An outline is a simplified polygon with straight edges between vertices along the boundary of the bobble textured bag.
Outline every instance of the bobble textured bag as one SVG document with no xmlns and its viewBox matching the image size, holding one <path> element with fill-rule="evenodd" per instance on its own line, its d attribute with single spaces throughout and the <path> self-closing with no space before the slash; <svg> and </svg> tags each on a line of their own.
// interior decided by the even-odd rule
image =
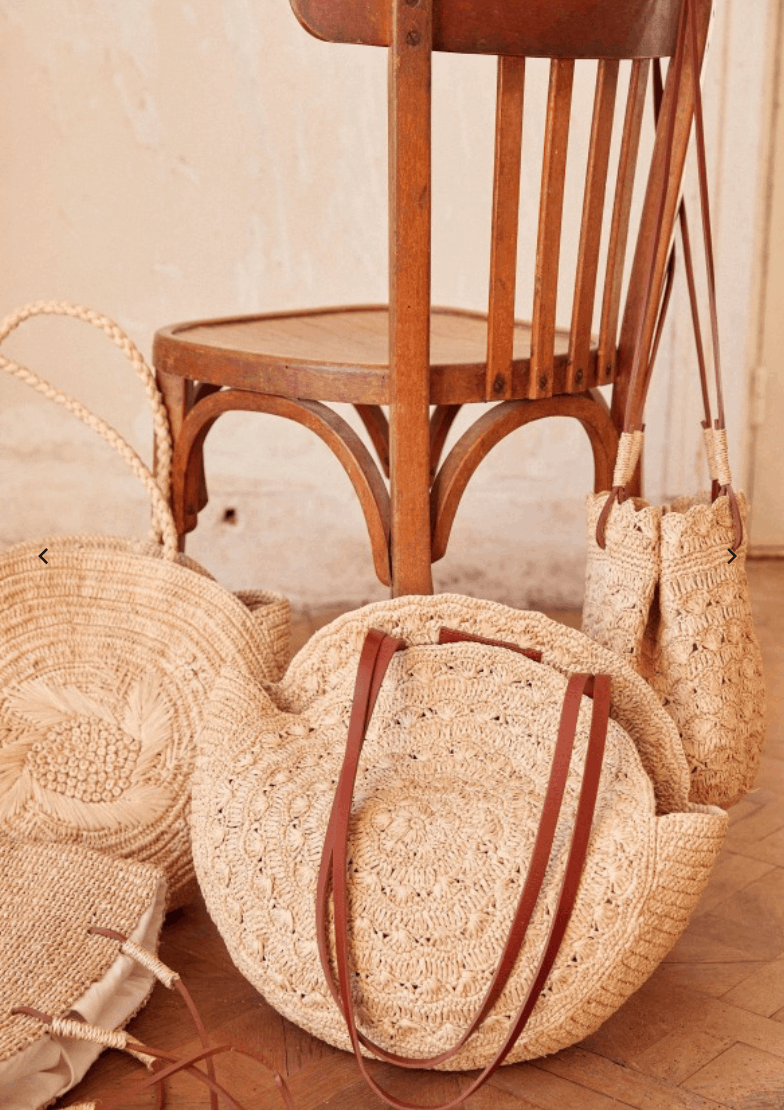
<svg viewBox="0 0 784 1110">
<path fill-rule="evenodd" d="M 724 839 L 726 813 L 688 802 L 689 776 L 675 726 L 645 682 L 619 656 L 540 614 L 457 596 L 402 598 L 370 605 L 321 629 L 295 657 L 281 683 L 266 689 L 228 667 L 213 690 L 199 744 L 192 814 L 195 865 L 206 902 L 237 966 L 281 1014 L 332 1045 L 364 1052 L 369 1040 L 392 1062 L 464 1070 L 491 1066 L 503 1048 L 509 1063 L 552 1053 L 589 1035 L 643 983 L 684 930 Z M 604 755 L 579 889 L 551 969 L 542 964 L 569 864 L 598 708 L 582 691 L 587 671 L 610 688 Z M 533 864 L 543 813 L 552 814 L 549 785 L 575 673 L 580 675 L 572 755 L 548 862 Z M 531 871 L 542 885 L 516 960 L 499 998 L 477 1022 Z M 372 628 L 407 644 L 374 675 L 369 704 L 358 697 L 358 667 Z M 362 755 L 345 751 L 357 717 L 367 730 Z M 486 642 L 440 643 L 445 628 Z M 534 1006 L 518 1037 L 513 1032 L 520 1008 Z M 360 1032 L 346 1027 L 347 990 Z M 334 871 L 335 909 L 327 898 L 329 870 Z"/>
<path fill-rule="evenodd" d="M 642 416 L 653 357 L 647 360 L 641 346 L 645 312 L 641 314 L 624 423 L 611 491 L 592 495 L 588 498 L 588 552 L 583 631 L 628 660 L 651 685 L 678 727 L 692 777 L 691 800 L 729 807 L 754 785 L 765 733 L 765 690 L 760 649 L 754 629 L 746 570 L 748 506 L 744 494 L 734 492 L 729 463 L 720 367 L 714 267 L 711 236 L 700 87 L 696 64 L 692 66 L 700 192 L 707 267 L 718 419 L 712 420 L 685 215 L 681 204 L 680 216 L 702 386 L 705 419 L 702 423 L 713 490 L 694 497 L 682 497 L 663 507 L 653 507 L 641 498 L 626 497 L 626 486 L 635 470 L 643 442 Z M 653 258 L 644 303 L 652 303 Z M 696 39 L 694 3 L 689 4 L 692 44 Z M 663 218 L 665 193 L 663 189 L 658 220 Z"/>
<path fill-rule="evenodd" d="M 151 542 L 96 536 L 44 536 L 34 543 L 21 543 L 0 555 L 0 831 L 34 840 L 78 843 L 115 856 L 154 862 L 167 874 L 171 907 L 184 903 L 195 888 L 189 830 L 190 787 L 195 745 L 207 696 L 223 665 L 230 661 L 266 682 L 278 679 L 288 661 L 290 622 L 288 601 L 273 593 L 230 594 L 196 563 L 177 553 L 177 535 L 168 503 L 171 442 L 165 409 L 150 369 L 126 335 L 110 320 L 80 306 L 44 302 L 18 310 L 0 325 L 0 342 L 22 322 L 37 314 L 60 314 L 81 319 L 104 331 L 127 356 L 144 385 L 153 410 L 158 480 L 112 428 L 25 368 L 0 357 L 0 367 L 62 405 L 109 441 L 144 484 L 152 501 L 154 525 Z M 48 547 L 46 566 L 37 556 Z"/>
</svg>

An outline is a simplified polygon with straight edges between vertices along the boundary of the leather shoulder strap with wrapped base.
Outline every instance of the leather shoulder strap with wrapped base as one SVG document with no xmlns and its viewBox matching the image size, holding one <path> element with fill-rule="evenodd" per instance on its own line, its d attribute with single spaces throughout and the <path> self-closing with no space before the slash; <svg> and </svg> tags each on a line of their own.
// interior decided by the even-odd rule
<svg viewBox="0 0 784 1110">
<path fill-rule="evenodd" d="M 703 238 L 704 242 L 717 409 L 717 419 L 711 423 L 702 338 L 696 299 L 690 242 L 683 201 L 678 207 L 705 413 L 703 430 L 713 486 L 712 497 L 726 495 L 729 500 L 735 532 L 734 544 L 737 548 L 743 540 L 743 525 L 730 471 L 721 372 L 715 270 L 710 213 L 699 58 L 696 0 L 683 0 L 676 51 L 671 63 L 673 70 L 673 92 L 667 118 L 661 122 L 665 129 L 665 161 L 657 215 L 656 230 L 651 243 L 650 263 L 647 269 L 643 306 L 649 306 L 653 297 L 659 297 L 659 291 L 654 288 L 655 261 L 663 224 L 678 106 L 678 94 L 682 81 L 686 51 L 689 49 Z M 672 279 L 672 254 L 667 272 L 667 284 L 652 353 L 644 349 L 642 340 L 647 309 L 641 313 L 633 345 L 632 364 L 623 429 L 620 439 L 612 489 L 597 522 L 596 539 L 598 545 L 604 549 L 606 523 L 614 502 L 625 500 L 627 483 L 634 472 L 642 445 L 643 411 L 652 367 Z M 657 65 L 654 69 L 656 99 L 660 99 L 660 74 Z"/>
<path fill-rule="evenodd" d="M 327 829 L 318 880 L 317 934 L 322 966 L 329 989 L 342 1012 L 361 1073 L 372 1090 L 397 1110 L 431 1110 L 396 1098 L 383 1091 L 368 1072 L 360 1046 L 396 1066 L 419 1069 L 437 1067 L 455 1056 L 486 1018 L 504 988 L 513 969 L 540 894 L 558 822 L 572 754 L 582 693 L 592 683 L 593 713 L 581 791 L 564 879 L 545 948 L 525 998 L 495 1058 L 461 1095 L 436 1109 L 451 1110 L 476 1090 L 500 1067 L 527 1023 L 555 961 L 572 912 L 587 851 L 600 776 L 609 717 L 609 676 L 576 675 L 568 680 L 551 771 L 532 857 L 507 940 L 491 982 L 475 1017 L 454 1047 L 428 1059 L 405 1057 L 382 1049 L 357 1029 L 350 982 L 347 897 L 348 832 L 354 786 L 365 735 L 383 678 L 394 654 L 407 645 L 374 629 L 367 634 L 360 658 L 352 708 L 346 752 Z M 327 947 L 327 905 L 330 879 L 333 885 L 337 979 L 335 983 Z M 447 633 L 445 640 L 473 639 L 463 634 Z"/>
</svg>

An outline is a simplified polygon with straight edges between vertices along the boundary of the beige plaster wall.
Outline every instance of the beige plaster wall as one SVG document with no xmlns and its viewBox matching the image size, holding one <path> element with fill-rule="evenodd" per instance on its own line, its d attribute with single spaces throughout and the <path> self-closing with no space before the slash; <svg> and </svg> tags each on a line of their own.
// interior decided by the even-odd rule
<svg viewBox="0 0 784 1110">
<path fill-rule="evenodd" d="M 763 557 L 784 557 L 784 514 L 781 495 L 784 488 L 784 457 L 781 446 L 784 435 L 784 316 L 781 311 L 781 291 L 784 286 L 784 91 L 784 2 L 777 0 L 771 28 L 768 70 L 769 74 L 766 167 L 758 229 L 758 289 L 756 332 L 756 354 L 750 391 L 750 485 L 754 506 L 751 534 L 751 551 Z"/>
<path fill-rule="evenodd" d="M 118 318 L 148 354 L 156 326 L 188 317 L 386 298 L 386 61 L 384 51 L 322 44 L 304 33 L 283 0 L 61 0 L 0 0 L 0 132 L 4 162 L 0 182 L 0 310 L 40 297 L 79 300 Z M 316 606 L 385 596 L 372 572 L 362 518 L 339 464 L 307 432 L 267 417 L 234 414 L 217 425 L 206 446 L 211 501 L 187 549 L 231 587 L 260 584 L 285 590 L 300 604 Z M 578 425 L 546 420 L 512 436 L 485 462 L 461 506 L 448 555 L 436 568 L 436 587 L 497 597 L 521 605 L 580 603 L 583 568 L 583 499 L 590 486 L 590 452 Z M 768 0 L 720 0 L 706 87 L 728 396 L 736 471 L 743 471 L 748 335 Z M 0 536 L 5 543 L 49 531 L 145 531 L 143 497 L 108 450 L 17 382 L 0 381 L 0 465 L 4 492 Z M 487 282 L 495 73 L 492 59 L 438 56 L 435 68 L 434 301 L 484 308 Z M 104 339 L 69 321 L 45 320 L 9 340 L 7 348 L 106 415 L 149 457 L 149 431 L 140 390 Z M 697 388 L 681 282 L 659 363 L 649 419 L 648 493 L 657 498 L 703 484 Z M 529 316 L 547 69 L 542 61 L 529 63 L 522 194 L 518 313 Z M 568 273 L 574 265 L 592 94 L 591 65 L 578 74 L 562 267 Z M 558 310 L 566 322 L 570 306 L 566 286 Z M 235 524 L 223 522 L 226 508 L 235 508 Z M 686 193 L 697 216 L 691 179 Z"/>
</svg>

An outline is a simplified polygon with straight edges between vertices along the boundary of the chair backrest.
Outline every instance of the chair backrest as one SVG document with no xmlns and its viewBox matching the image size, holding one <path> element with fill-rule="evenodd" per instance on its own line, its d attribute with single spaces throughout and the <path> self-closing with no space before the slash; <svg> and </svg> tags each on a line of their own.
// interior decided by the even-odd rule
<svg viewBox="0 0 784 1110">
<path fill-rule="evenodd" d="M 570 331 L 566 390 L 610 382 L 618 372 L 618 392 L 624 394 L 624 349 L 630 345 L 642 307 L 642 275 L 648 264 L 663 166 L 663 135 L 659 133 L 654 147 L 619 342 L 618 328 L 632 198 L 643 115 L 652 58 L 671 56 L 675 45 L 683 0 L 302 0 L 289 0 L 296 17 L 309 32 L 323 40 L 386 46 L 390 48 L 390 158 L 391 302 L 401 330 L 422 332 L 429 307 L 430 171 L 430 50 L 498 54 L 498 71 L 488 327 L 487 400 L 510 397 L 525 66 L 525 56 L 551 57 L 535 269 L 531 370 L 528 393 L 531 399 L 552 395 L 556 304 L 567 151 L 571 119 L 573 79 L 576 59 L 598 60 Z M 622 58 L 632 60 L 616 179 L 603 288 L 597 374 L 589 373 L 589 356 L 612 135 Z M 653 288 L 661 288 L 693 114 L 689 56 L 679 90 L 666 86 L 663 117 L 674 94 L 680 99 L 667 205 Z M 711 0 L 697 0 L 702 54 L 711 13 Z M 649 343 L 655 324 L 654 305 L 644 333 Z"/>
<path fill-rule="evenodd" d="M 566 391 L 614 382 L 612 412 L 617 428 L 623 423 L 634 343 L 639 334 L 644 350 L 650 349 L 658 313 L 658 297 L 645 297 L 664 173 L 666 137 L 663 125 L 657 131 L 620 329 L 622 287 L 635 173 L 652 58 L 672 56 L 685 10 L 684 0 L 289 0 L 296 16 L 309 32 L 328 41 L 365 43 L 389 48 L 390 386 L 390 463 L 393 524 L 406 521 L 409 550 L 429 548 L 429 424 L 431 173 L 431 50 L 498 54 L 498 70 L 485 399 L 498 401 L 511 397 L 525 56 L 551 58 L 534 275 L 530 373 L 522 395 L 532 399 L 551 397 L 554 391 L 556 308 L 566 166 L 576 59 L 592 58 L 598 62 L 570 327 Z M 675 87 L 675 66 L 669 68 L 660 117 L 667 121 L 675 97 L 677 112 L 663 220 L 656 245 L 652 291 L 662 289 L 693 115 L 691 51 L 686 51 L 681 82 Z M 589 357 L 620 60 L 631 61 L 603 287 L 598 359 Z M 697 5 L 698 57 L 703 57 L 713 0 L 691 0 Z M 430 577 L 398 567 L 403 592 L 429 592 Z"/>
<path fill-rule="evenodd" d="M 673 54 L 679 5 L 671 0 L 436 0 L 433 9 L 432 48 L 443 51 L 538 57 L 603 58 L 663 57 Z M 383 46 L 392 46 L 392 5 L 390 0 L 289 0 L 298 19 L 311 34 L 326 41 Z"/>
</svg>

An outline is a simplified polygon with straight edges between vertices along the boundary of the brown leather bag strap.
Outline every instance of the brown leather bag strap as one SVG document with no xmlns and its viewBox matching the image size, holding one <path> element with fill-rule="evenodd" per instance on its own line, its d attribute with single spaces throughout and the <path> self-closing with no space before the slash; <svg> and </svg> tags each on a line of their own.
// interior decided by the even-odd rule
<svg viewBox="0 0 784 1110">
<path fill-rule="evenodd" d="M 382 659 L 386 659 L 385 670 L 394 652 L 406 646 L 403 641 L 396 640 L 377 630 L 371 629 L 367 634 L 361 651 L 349 725 L 349 738 L 361 735 L 363 739 L 381 682 L 377 681 L 373 690 L 373 679 L 376 662 L 382 647 L 387 642 Z M 316 915 L 318 952 L 327 983 L 336 1002 L 340 1004 L 338 993 L 333 981 L 330 967 L 326 933 L 327 910 L 331 875 L 333 850 L 338 812 L 336 792 L 326 832 L 317 882 Z"/>
<path fill-rule="evenodd" d="M 435 1057 L 425 1059 L 397 1056 L 361 1035 L 361 1043 L 384 1060 L 405 1067 L 433 1067 L 445 1063 L 459 1051 L 488 1014 L 506 984 L 521 946 L 541 888 L 549 858 L 566 780 L 582 690 L 589 676 L 579 676 L 583 681 L 567 692 L 559 735 L 561 742 L 557 747 L 540 825 L 528 874 L 500 961 L 479 1011 L 456 1045 Z M 331 870 L 337 869 L 338 848 L 342 834 L 346 843 L 348 827 L 346 805 L 349 811 L 358 761 L 364 739 L 364 733 L 350 737 L 336 795 L 335 810 L 338 816 L 330 837 L 333 861 L 324 865 Z M 336 937 L 345 934 L 347 952 L 347 929 L 341 929 L 338 920 L 338 906 L 341 901 L 339 873 L 333 875 L 336 923 Z M 371 682 L 371 692 L 379 687 L 392 653 L 388 653 L 386 664 L 379 656 Z M 342 1009 L 344 1001 L 332 980 L 333 995 Z"/>
<path fill-rule="evenodd" d="M 701 389 L 704 414 L 703 427 L 711 427 L 712 423 L 707 376 L 707 368 L 700 324 L 693 258 L 685 202 L 682 198 L 678 208 L 678 221 L 682 244 Z M 677 247 L 672 243 L 666 274 L 665 285 L 650 357 L 645 373 L 639 407 L 639 421 L 644 412 L 647 396 L 672 292 Z M 653 105 L 654 125 L 658 128 L 663 97 L 663 84 L 661 59 L 655 58 L 653 62 Z"/>
<path fill-rule="evenodd" d="M 693 332 L 700 382 L 703 415 L 702 427 L 707 430 L 713 428 L 708 380 L 707 364 L 702 336 L 692 250 L 685 201 L 681 199 L 678 211 L 678 218 L 688 290 Z M 666 287 L 664 293 L 651 355 L 645 377 L 639 411 L 644 412 L 649 387 L 671 295 L 675 265 L 676 249 L 673 242 L 667 270 Z M 653 62 L 653 94 L 654 122 L 658 126 L 663 94 L 663 85 L 661 60 L 657 57 Z M 712 487 L 711 498 L 715 501 L 722 489 L 711 466 Z"/>
<path fill-rule="evenodd" d="M 525 648 L 515 644 L 500 640 L 485 637 L 445 627 L 441 627 L 439 634 L 439 645 L 461 642 L 470 642 L 483 644 L 496 647 L 501 647 L 523 655 L 537 662 L 541 662 L 542 654 L 541 650 Z"/>
<path fill-rule="evenodd" d="M 707 368 L 700 321 L 692 250 L 685 201 L 681 199 L 678 215 L 689 298 L 701 390 L 701 396 L 704 414 L 703 427 L 711 427 L 712 423 Z M 657 57 L 653 62 L 653 83 L 654 117 L 657 127 L 663 98 L 663 85 L 661 60 Z M 656 353 L 654 349 L 648 369 L 642 403 L 644 407 L 648 387 Z M 671 254 L 671 264 L 676 256 L 674 243 Z M 661 326 L 666 311 L 663 304 Z"/>
<path fill-rule="evenodd" d="M 227 1044 L 219 1046 L 202 1045 L 201 1049 L 181 1060 L 169 1051 L 164 1051 L 130 1037 L 125 1049 L 138 1057 L 145 1056 L 157 1061 L 161 1066 L 150 1074 L 137 1081 L 132 1080 L 124 1086 L 122 1091 L 84 1105 L 97 1107 L 101 1110 L 113 1110 L 121 1105 L 127 1105 L 129 1097 L 151 1088 L 155 1088 L 158 1109 L 164 1106 L 164 1084 L 166 1079 L 179 1072 L 185 1072 L 208 1087 L 211 1099 L 222 1100 L 233 1110 L 245 1110 L 227 1089 L 217 1082 L 212 1061 L 215 1056 L 228 1052 L 248 1058 L 261 1064 L 272 1076 L 287 1110 L 296 1110 L 289 1088 L 280 1073 L 271 1067 L 263 1057 Z M 28 1014 L 37 1018 L 50 1026 L 54 1020 L 52 1016 L 29 1007 L 20 1007 L 15 1012 Z M 204 1060 L 209 1074 L 203 1072 L 195 1066 Z M 95 1028 L 84 1023 L 86 1032 Z M 86 1035 L 82 1039 L 92 1041 L 92 1035 Z M 81 1023 L 74 1021 L 73 1025 L 78 1027 Z M 119 1031 L 99 1031 L 111 1033 Z"/>
<path fill-rule="evenodd" d="M 688 25 L 687 16 L 688 0 L 684 0 L 680 16 L 675 54 L 671 62 L 673 73 L 673 90 L 664 132 L 664 164 L 654 233 L 651 239 L 650 255 L 645 273 L 645 284 L 637 326 L 632 348 L 632 362 L 623 425 L 623 435 L 629 437 L 642 429 L 642 406 L 646 389 L 650 376 L 651 359 L 643 344 L 643 337 L 649 310 L 654 296 L 659 296 L 659 292 L 654 290 L 656 259 L 663 228 L 677 118 L 678 95 L 681 85 Z M 606 545 L 605 534 L 607 519 L 614 503 L 625 501 L 626 489 L 617 475 L 618 467 L 617 463 L 611 491 L 597 521 L 595 535 L 598 546 L 604 549 Z M 658 322 L 663 323 L 663 318 L 660 310 Z"/>
<path fill-rule="evenodd" d="M 227 1045 L 212 1047 L 205 1025 L 191 994 L 178 974 L 161 962 L 157 956 L 116 930 L 100 926 L 90 926 L 86 932 L 91 935 L 99 935 L 118 942 L 122 953 L 148 969 L 165 986 L 178 992 L 188 1008 L 201 1042 L 201 1050 L 182 1060 L 170 1053 L 142 1043 L 122 1030 L 105 1030 L 85 1022 L 70 1020 L 67 1035 L 89 1042 L 126 1051 L 152 1068 L 153 1061 L 160 1066 L 142 1079 L 124 1087 L 122 1092 L 100 1101 L 78 1105 L 100 1106 L 100 1110 L 112 1110 L 121 1104 L 126 1104 L 129 1096 L 151 1088 L 155 1089 L 157 1110 L 162 1110 L 165 1103 L 165 1079 L 182 1070 L 205 1084 L 209 1091 L 210 1107 L 216 1110 L 221 1099 L 235 1110 L 243 1110 L 241 1104 L 217 1081 L 213 1057 L 226 1052 L 234 1052 L 260 1063 L 272 1076 L 287 1110 L 296 1110 L 285 1079 L 262 1057 Z M 34 1017 L 46 1025 L 57 1029 L 57 1018 L 31 1007 L 21 1006 L 11 1012 Z M 206 1074 L 194 1066 L 202 1060 L 206 1065 Z"/>
<path fill-rule="evenodd" d="M 664 303 L 660 309 L 656 336 L 651 354 L 644 351 L 642 341 L 645 322 L 654 292 L 655 260 L 663 226 L 677 113 L 677 105 L 687 41 L 690 52 L 702 227 L 704 239 L 718 416 L 714 426 L 716 431 L 726 432 L 721 372 L 714 256 L 711 227 L 699 58 L 696 0 L 684 0 L 673 67 L 673 93 L 665 128 L 665 160 L 655 233 L 652 240 L 650 263 L 647 271 L 644 297 L 633 348 L 632 366 L 623 429 L 626 434 L 641 430 L 645 401 L 672 280 L 673 254 L 670 255 Z M 679 219 L 683 245 L 705 416 L 703 427 L 710 430 L 711 421 L 704 351 L 698 312 L 690 240 L 684 205 L 682 200 L 679 206 Z M 736 496 L 729 479 L 729 468 L 724 465 L 722 481 L 713 483 L 712 498 L 726 493 L 729 499 L 735 528 L 735 545 L 742 543 L 743 527 Z M 606 522 L 613 503 L 625 499 L 625 487 L 614 485 L 597 523 L 596 538 L 600 547 L 604 548 Z M 660 68 L 654 67 L 654 98 L 660 100 L 661 80 Z"/>
<path fill-rule="evenodd" d="M 352 795 L 361 751 L 374 702 L 392 655 L 405 645 L 374 630 L 368 634 L 360 659 L 345 759 L 336 791 L 322 858 L 317 905 L 317 932 L 322 965 L 330 991 L 343 1013 L 360 1070 L 369 1086 L 397 1110 L 429 1110 L 388 1096 L 369 1075 L 360 1048 L 360 1044 L 381 1058 L 404 1067 L 421 1069 L 440 1065 L 454 1056 L 487 1016 L 507 982 L 525 938 L 527 928 L 536 905 L 551 852 L 573 748 L 581 696 L 591 676 L 575 675 L 567 685 L 554 759 L 531 863 L 504 950 L 480 1009 L 456 1047 L 429 1059 L 403 1057 L 381 1049 L 357 1030 L 351 993 L 348 950 L 347 888 L 347 844 Z M 609 677 L 599 675 L 594 682 L 594 708 L 584 777 L 567 868 L 545 951 L 529 991 L 507 1038 L 493 1061 L 459 1097 L 438 1109 L 447 1110 L 456 1106 L 483 1084 L 508 1055 L 534 1007 L 554 961 L 570 917 L 586 854 L 601 767 L 609 714 Z M 326 905 L 330 876 L 334 885 L 336 956 L 338 982 L 336 986 L 326 948 Z M 447 632 L 446 640 L 468 638 L 464 634 Z"/>
<path fill-rule="evenodd" d="M 685 0 L 689 13 L 691 47 L 693 56 L 692 75 L 695 129 L 701 213 L 706 264 L 717 408 L 717 418 L 714 424 L 715 431 L 723 433 L 722 441 L 726 435 L 726 424 L 722 380 L 715 269 L 711 221 L 702 97 L 697 62 L 697 20 L 695 0 Z M 729 500 L 735 529 L 734 546 L 739 547 L 742 542 L 744 530 L 736 495 L 729 478 L 729 467 L 720 465 L 717 459 L 719 489 L 717 494 L 726 494 Z"/>
<path fill-rule="evenodd" d="M 644 293 L 633 345 L 632 363 L 623 430 L 629 434 L 640 428 L 642 413 L 640 406 L 643 385 L 649 363 L 648 352 L 644 349 L 643 338 L 647 318 L 654 296 L 659 297 L 659 291 L 654 289 L 657 255 L 663 229 L 667 195 L 670 182 L 672 155 L 677 119 L 678 94 L 681 86 L 688 24 L 687 19 L 687 7 L 690 0 L 685 0 L 681 11 L 675 55 L 672 60 L 673 72 L 673 91 L 665 126 L 664 151 L 664 165 L 654 234 L 651 240 L 650 256 L 646 270 Z"/>
<path fill-rule="evenodd" d="M 130 1098 L 155 1086 L 158 1094 L 161 1106 L 165 1080 L 182 1071 L 200 1081 L 214 1094 L 233 1110 L 246 1110 L 227 1089 L 199 1069 L 196 1065 L 203 1061 L 210 1061 L 216 1056 L 229 1053 L 253 1060 L 271 1072 L 286 1110 L 296 1110 L 295 1104 L 285 1080 L 261 1056 L 226 1044 L 196 1051 L 182 1059 L 144 1044 L 139 1046 L 146 1053 L 155 1057 L 161 1061 L 162 1066 L 151 1074 L 137 1081 L 130 1080 L 121 1091 L 107 1098 L 100 1098 L 94 1104 L 98 1110 L 115 1110 L 128 1104 Z"/>
</svg>

